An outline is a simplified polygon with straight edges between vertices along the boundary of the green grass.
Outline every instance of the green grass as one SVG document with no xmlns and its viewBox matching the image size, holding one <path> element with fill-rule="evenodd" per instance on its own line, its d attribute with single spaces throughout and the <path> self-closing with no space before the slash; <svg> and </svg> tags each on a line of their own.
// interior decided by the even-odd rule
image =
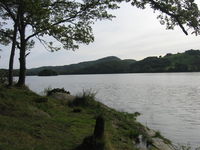
<svg viewBox="0 0 200 150">
<path fill-rule="evenodd" d="M 84 149 L 80 146 L 86 145 L 87 149 L 103 150 L 134 150 L 133 141 L 137 141 L 138 135 L 141 134 L 147 136 L 142 125 L 135 120 L 137 114 L 129 114 L 115 111 L 94 100 L 95 95 L 90 93 L 85 93 L 76 97 L 76 98 L 73 102 L 67 103 L 54 99 L 48 98 L 48 101 L 40 101 L 47 98 L 38 95 L 26 88 L 20 89 L 14 87 L 10 88 L 0 86 L 0 150 L 26 150 L 30 149 L 37 150 L 71 150 Z M 101 114 L 105 120 L 105 128 L 104 137 L 101 139 L 93 139 L 92 137 L 94 130 L 96 119 Z M 74 109 L 79 109 L 81 112 L 75 112 Z"/>
</svg>

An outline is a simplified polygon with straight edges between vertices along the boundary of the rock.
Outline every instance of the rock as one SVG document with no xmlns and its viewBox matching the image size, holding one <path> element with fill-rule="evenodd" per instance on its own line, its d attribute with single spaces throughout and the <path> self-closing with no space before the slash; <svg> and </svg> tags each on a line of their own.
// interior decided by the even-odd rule
<svg viewBox="0 0 200 150">
<path fill-rule="evenodd" d="M 65 93 L 59 92 L 55 92 L 57 93 L 53 93 L 48 97 L 51 97 L 55 99 L 60 100 L 71 101 L 75 99 L 75 96 Z"/>
<path fill-rule="evenodd" d="M 153 143 L 152 141 L 152 146 L 153 146 L 159 150 L 177 150 L 171 145 L 173 144 L 170 144 L 166 143 L 163 139 L 159 138 L 154 138 L 156 134 L 156 132 L 154 130 L 150 129 L 145 126 L 145 128 L 144 129 L 148 136 L 152 137 Z"/>
<path fill-rule="evenodd" d="M 29 106 L 29 110 L 31 110 L 34 116 L 40 117 L 49 118 L 52 116 L 42 110 L 39 109 L 35 107 L 31 106 Z"/>
<path fill-rule="evenodd" d="M 163 139 L 157 138 L 153 138 L 153 144 L 152 142 L 153 146 L 154 146 L 160 150 L 175 150 L 175 148 L 170 144 L 165 143 Z"/>
<path fill-rule="evenodd" d="M 156 133 L 154 130 L 150 129 L 145 126 L 145 128 L 144 128 L 148 136 L 153 137 L 157 134 Z"/>
</svg>

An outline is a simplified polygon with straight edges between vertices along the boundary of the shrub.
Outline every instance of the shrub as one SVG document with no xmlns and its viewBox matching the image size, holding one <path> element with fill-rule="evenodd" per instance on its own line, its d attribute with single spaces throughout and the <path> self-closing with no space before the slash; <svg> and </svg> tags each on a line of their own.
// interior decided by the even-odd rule
<svg viewBox="0 0 200 150">
<path fill-rule="evenodd" d="M 68 105 L 71 106 L 96 106 L 99 104 L 95 102 L 95 95 L 97 94 L 90 92 L 92 91 L 83 91 L 83 93 L 79 95 L 77 95 L 75 99 L 72 101 L 70 101 Z"/>
<path fill-rule="evenodd" d="M 8 84 L 8 71 L 4 69 L 1 69 L 0 72 L 0 85 L 4 84 Z"/>
<path fill-rule="evenodd" d="M 47 92 L 47 96 L 53 95 L 51 94 L 53 93 L 59 92 L 63 93 L 70 94 L 70 92 L 65 90 L 64 88 L 55 88 L 51 90 L 48 90 Z"/>
</svg>

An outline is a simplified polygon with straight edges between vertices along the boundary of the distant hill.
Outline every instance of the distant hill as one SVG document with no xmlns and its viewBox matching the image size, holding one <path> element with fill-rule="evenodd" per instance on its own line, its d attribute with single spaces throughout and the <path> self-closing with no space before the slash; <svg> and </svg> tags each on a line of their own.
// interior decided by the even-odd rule
<svg viewBox="0 0 200 150">
<path fill-rule="evenodd" d="M 200 51 L 198 50 L 188 50 L 183 53 L 172 54 L 170 53 L 167 54 L 163 57 L 148 57 L 140 61 L 138 61 L 130 66 L 130 72 L 132 73 L 136 73 L 136 72 L 140 73 L 147 72 L 195 72 L 200 71 Z"/>
<path fill-rule="evenodd" d="M 30 69 L 27 70 L 27 75 L 38 75 L 39 72 L 45 69 L 50 69 L 55 71 L 59 74 L 61 75 L 70 74 L 87 74 L 106 73 L 118 73 L 129 72 L 129 65 L 137 61 L 135 60 L 130 59 L 128 60 L 122 60 L 119 58 L 114 56 L 111 56 L 107 57 L 92 61 L 83 62 L 76 64 L 67 65 L 61 66 L 48 66 Z"/>
<path fill-rule="evenodd" d="M 113 56 L 111 56 L 96 60 L 92 61 L 83 62 L 75 64 L 60 66 L 48 66 L 30 69 L 27 70 L 27 75 L 38 75 L 39 72 L 45 69 L 50 69 L 56 71 L 59 75 L 72 74 L 96 74 L 117 73 L 138 73 L 159 72 L 195 72 L 200 71 L 200 50 L 188 50 L 183 53 L 181 53 L 173 54 L 169 53 L 162 57 L 151 56 L 139 61 L 137 61 L 133 59 L 121 60 L 120 58 Z"/>
<path fill-rule="evenodd" d="M 57 76 L 59 74 L 55 71 L 50 69 L 45 69 L 41 71 L 38 73 L 38 76 Z"/>
<path fill-rule="evenodd" d="M 200 71 L 200 50 L 187 50 L 189 51 L 185 51 L 185 53 L 178 53 L 173 55 L 171 54 L 167 54 L 164 58 L 169 60 L 171 63 L 171 65 L 165 69 L 169 70 L 168 71 Z M 184 69 L 185 67 L 185 70 Z"/>
</svg>

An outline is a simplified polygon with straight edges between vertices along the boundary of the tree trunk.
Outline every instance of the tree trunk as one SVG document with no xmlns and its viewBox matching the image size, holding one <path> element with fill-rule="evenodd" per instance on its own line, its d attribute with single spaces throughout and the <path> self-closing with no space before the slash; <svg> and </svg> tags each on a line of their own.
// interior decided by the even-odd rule
<svg viewBox="0 0 200 150">
<path fill-rule="evenodd" d="M 17 30 L 18 16 L 17 19 L 15 23 L 14 28 L 13 36 L 12 45 L 10 57 L 9 66 L 9 80 L 8 78 L 9 82 L 9 86 L 12 86 L 13 84 L 13 65 L 14 61 L 15 49 L 16 44 Z"/>
<path fill-rule="evenodd" d="M 25 85 L 25 81 L 26 67 L 25 52 L 26 51 L 24 46 L 24 48 L 21 47 L 20 52 L 20 56 L 19 60 L 20 64 L 19 74 L 19 78 L 18 81 L 17 86 L 20 86 L 21 87 Z"/>
<path fill-rule="evenodd" d="M 25 85 L 25 81 L 26 67 L 26 46 L 27 42 L 25 38 L 25 31 L 26 27 L 24 21 L 23 10 L 20 9 L 20 15 L 19 13 L 20 20 L 19 24 L 20 23 L 19 31 L 20 35 L 20 54 L 19 61 L 20 65 L 19 72 L 19 77 L 18 81 L 17 86 L 20 86 L 21 87 Z"/>
</svg>

